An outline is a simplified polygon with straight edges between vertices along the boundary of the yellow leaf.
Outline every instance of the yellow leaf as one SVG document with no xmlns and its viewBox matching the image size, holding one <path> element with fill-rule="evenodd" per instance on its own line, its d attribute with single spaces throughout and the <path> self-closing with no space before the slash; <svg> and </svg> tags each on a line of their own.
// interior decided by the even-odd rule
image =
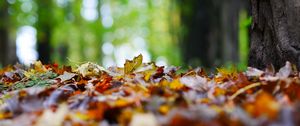
<svg viewBox="0 0 300 126">
<path fill-rule="evenodd" d="M 128 102 L 122 99 L 120 99 L 116 101 L 116 106 L 125 106 L 129 103 Z"/>
<path fill-rule="evenodd" d="M 169 85 L 169 86 L 171 89 L 175 89 L 175 90 L 183 88 L 184 86 L 180 81 L 179 79 L 176 79 L 172 81 Z"/>
<path fill-rule="evenodd" d="M 24 76 L 28 78 L 32 77 L 32 76 L 36 75 L 36 70 L 32 69 L 29 70 L 24 72 Z"/>
<path fill-rule="evenodd" d="M 220 82 L 224 82 L 230 80 L 236 80 L 238 75 L 238 73 L 236 69 L 234 68 L 229 68 L 231 69 L 225 68 L 218 68 L 217 71 L 218 71 L 218 75 L 216 76 L 214 80 L 218 83 Z"/>
<path fill-rule="evenodd" d="M 152 74 L 153 74 L 152 71 L 150 72 L 145 72 L 145 73 L 144 77 L 145 81 L 149 81 Z"/>
<path fill-rule="evenodd" d="M 168 113 L 170 111 L 170 107 L 167 105 L 161 105 L 159 108 L 159 112 L 164 115 Z"/>
<path fill-rule="evenodd" d="M 35 71 L 40 72 L 42 73 L 47 71 L 47 70 L 44 65 L 43 65 L 41 61 L 36 61 L 35 63 L 34 61 L 34 65 L 33 63 Z"/>
<path fill-rule="evenodd" d="M 71 118 L 73 118 L 77 120 L 88 120 L 89 119 L 89 115 L 85 113 L 76 112 L 75 114 L 70 114 Z"/>
<path fill-rule="evenodd" d="M 12 117 L 13 115 L 11 112 L 5 113 L 4 112 L 0 112 L 0 120 Z"/>
<path fill-rule="evenodd" d="M 48 71 L 44 65 L 43 65 L 41 61 L 35 61 L 33 64 L 33 69 L 31 69 L 27 71 L 24 72 L 25 77 L 29 78 L 36 75 L 38 73 L 44 73 Z"/>
<path fill-rule="evenodd" d="M 142 63 L 143 59 L 143 57 L 140 53 L 140 55 L 136 57 L 135 56 L 133 60 L 126 60 L 125 64 L 124 65 L 124 73 L 127 74 L 131 73 L 137 69 Z"/>
</svg>

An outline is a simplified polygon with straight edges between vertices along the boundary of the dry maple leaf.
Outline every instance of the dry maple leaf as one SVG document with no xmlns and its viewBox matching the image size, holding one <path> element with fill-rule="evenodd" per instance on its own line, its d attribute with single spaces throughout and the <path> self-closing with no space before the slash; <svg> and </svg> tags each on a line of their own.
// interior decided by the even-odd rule
<svg viewBox="0 0 300 126">
<path fill-rule="evenodd" d="M 124 65 L 124 73 L 127 74 L 131 73 L 136 70 L 139 66 L 141 66 L 143 60 L 143 56 L 141 54 L 139 55 L 132 60 L 126 60 L 126 61 Z"/>
</svg>

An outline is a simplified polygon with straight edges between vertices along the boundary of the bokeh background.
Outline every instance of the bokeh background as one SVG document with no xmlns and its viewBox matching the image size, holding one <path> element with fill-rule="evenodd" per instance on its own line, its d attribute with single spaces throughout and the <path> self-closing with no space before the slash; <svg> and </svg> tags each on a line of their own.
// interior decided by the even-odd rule
<svg viewBox="0 0 300 126">
<path fill-rule="evenodd" d="M 249 15 L 249 0 L 0 0 L 0 67 L 18 62 L 26 64 L 29 64 L 36 60 L 40 60 L 45 63 L 71 64 L 89 61 L 95 62 L 105 67 L 117 65 L 122 66 L 126 59 L 130 59 L 139 54 L 143 54 L 144 58 L 144 62 L 154 61 L 159 65 L 171 65 L 187 67 L 201 66 L 209 69 L 217 67 L 234 65 L 243 70 L 247 65 L 249 42 L 249 29 L 251 22 L 251 18 Z"/>
</svg>

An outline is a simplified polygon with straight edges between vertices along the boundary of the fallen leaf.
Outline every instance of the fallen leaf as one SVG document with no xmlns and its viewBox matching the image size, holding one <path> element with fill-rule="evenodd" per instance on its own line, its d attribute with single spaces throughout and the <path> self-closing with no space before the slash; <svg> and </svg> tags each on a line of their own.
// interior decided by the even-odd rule
<svg viewBox="0 0 300 126">
<path fill-rule="evenodd" d="M 100 76 L 101 76 L 102 71 L 106 71 L 105 68 L 102 67 L 94 63 L 88 62 L 86 63 L 85 63 L 79 66 L 75 71 L 82 75 L 84 77 Z"/>
<path fill-rule="evenodd" d="M 43 65 L 41 61 L 37 61 L 33 63 L 34 69 L 35 71 L 39 72 L 43 73 L 41 72 L 46 72 L 47 70 L 45 66 Z"/>
<path fill-rule="evenodd" d="M 245 71 L 246 76 L 249 76 L 260 77 L 264 72 L 258 69 L 252 67 L 248 67 L 246 73 Z"/>
<path fill-rule="evenodd" d="M 129 126 L 158 126 L 157 120 L 156 120 L 155 116 L 151 113 L 137 113 L 135 114 L 134 114 L 130 123 Z"/>
<path fill-rule="evenodd" d="M 73 73 L 71 73 L 64 71 L 63 75 L 58 76 L 57 78 L 61 80 L 61 82 L 65 82 L 63 81 L 69 80 L 75 76 L 77 75 Z"/>
<path fill-rule="evenodd" d="M 285 66 L 281 68 L 280 69 L 278 73 L 276 73 L 276 76 L 282 78 L 286 78 L 292 74 L 292 66 L 290 62 L 286 62 Z"/>
<path fill-rule="evenodd" d="M 181 83 L 179 79 L 176 79 L 174 80 L 170 83 L 167 85 L 172 89 L 178 90 L 184 87 L 184 84 Z"/>
<path fill-rule="evenodd" d="M 277 118 L 278 117 L 278 113 L 280 108 L 280 106 L 270 94 L 263 92 L 256 97 L 254 103 L 250 103 L 246 104 L 246 105 L 245 109 L 255 117 L 264 116 L 268 117 L 269 119 L 273 119 L 273 120 Z"/>
<path fill-rule="evenodd" d="M 124 65 L 124 73 L 127 74 L 131 73 L 136 70 L 139 66 L 141 66 L 143 60 L 143 56 L 141 54 L 139 55 L 132 60 L 126 60 L 126 61 Z"/>
<path fill-rule="evenodd" d="M 203 77 L 201 77 L 197 75 L 195 76 L 185 76 L 181 78 L 180 77 L 180 82 L 187 86 L 187 87 L 197 90 L 197 91 L 204 92 L 208 90 L 207 79 Z"/>
<path fill-rule="evenodd" d="M 69 110 L 67 105 L 65 104 L 61 104 L 55 112 L 51 111 L 53 110 L 47 109 L 45 110 L 41 116 L 37 121 L 35 125 L 36 126 L 60 126 L 62 125 L 65 118 Z"/>
</svg>

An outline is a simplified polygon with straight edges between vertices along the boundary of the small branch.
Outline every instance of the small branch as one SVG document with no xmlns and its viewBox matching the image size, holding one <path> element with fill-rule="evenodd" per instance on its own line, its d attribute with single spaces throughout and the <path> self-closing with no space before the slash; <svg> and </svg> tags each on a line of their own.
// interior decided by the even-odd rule
<svg viewBox="0 0 300 126">
<path fill-rule="evenodd" d="M 230 95 L 229 99 L 232 100 L 236 97 L 242 93 L 244 93 L 246 90 L 256 87 L 263 85 L 259 82 L 255 83 L 254 83 L 246 86 L 240 89 L 231 96 Z"/>
</svg>

